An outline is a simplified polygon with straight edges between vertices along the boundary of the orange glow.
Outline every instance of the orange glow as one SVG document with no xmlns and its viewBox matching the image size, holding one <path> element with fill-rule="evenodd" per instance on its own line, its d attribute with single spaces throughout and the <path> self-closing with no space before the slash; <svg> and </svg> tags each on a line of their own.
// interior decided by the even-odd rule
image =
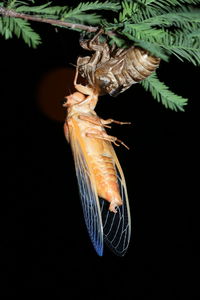
<svg viewBox="0 0 200 300">
<path fill-rule="evenodd" d="M 73 80 L 75 72 L 75 68 L 57 68 L 47 73 L 42 77 L 38 87 L 37 100 L 38 105 L 41 111 L 50 118 L 57 121 L 65 121 L 66 111 L 62 106 L 63 102 L 65 96 L 71 94 L 74 89 Z"/>
</svg>

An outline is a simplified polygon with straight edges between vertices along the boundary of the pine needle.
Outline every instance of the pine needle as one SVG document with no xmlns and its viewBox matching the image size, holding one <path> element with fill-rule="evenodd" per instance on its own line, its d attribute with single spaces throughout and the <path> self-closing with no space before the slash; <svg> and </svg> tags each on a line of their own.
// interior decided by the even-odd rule
<svg viewBox="0 0 200 300">
<path fill-rule="evenodd" d="M 160 102 L 167 108 L 177 111 L 177 110 L 184 111 L 184 106 L 188 104 L 187 103 L 188 99 L 182 97 L 176 94 L 169 90 L 169 87 L 167 86 L 157 78 L 156 73 L 153 73 L 153 74 L 141 82 L 142 86 L 144 87 L 146 91 L 150 91 L 154 99 L 155 99 L 159 102 Z"/>
<path fill-rule="evenodd" d="M 33 30 L 30 25 L 28 21 L 22 19 L 12 18 L 1 18 L 0 21 L 0 32 L 4 35 L 5 39 L 8 39 L 13 37 L 13 34 L 17 36 L 18 38 L 22 37 L 24 41 L 27 45 L 31 47 L 36 48 L 41 42 L 40 36 L 35 32 Z"/>
</svg>

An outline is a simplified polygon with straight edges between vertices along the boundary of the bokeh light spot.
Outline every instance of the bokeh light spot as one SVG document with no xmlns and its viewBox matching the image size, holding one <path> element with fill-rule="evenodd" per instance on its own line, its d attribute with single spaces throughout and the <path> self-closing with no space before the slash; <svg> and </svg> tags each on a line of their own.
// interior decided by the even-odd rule
<svg viewBox="0 0 200 300">
<path fill-rule="evenodd" d="M 37 100 L 38 106 L 41 111 L 50 118 L 57 121 L 64 121 L 66 115 L 66 111 L 62 106 L 65 96 L 70 94 L 70 93 L 74 92 L 73 82 L 75 74 L 75 68 L 57 68 L 47 73 L 42 77 L 38 87 Z"/>
</svg>

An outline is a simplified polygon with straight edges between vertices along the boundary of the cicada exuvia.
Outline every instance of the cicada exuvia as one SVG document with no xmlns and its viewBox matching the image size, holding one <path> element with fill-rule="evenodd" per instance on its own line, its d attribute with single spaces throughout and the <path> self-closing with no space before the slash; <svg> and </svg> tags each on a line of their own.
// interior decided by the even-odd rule
<svg viewBox="0 0 200 300">
<path fill-rule="evenodd" d="M 109 94 L 112 96 L 117 96 L 118 94 L 123 92 L 132 85 L 143 80 L 158 68 L 160 62 L 160 58 L 156 57 L 146 50 L 134 45 L 126 48 L 119 48 L 111 46 L 106 42 L 100 42 L 99 37 L 103 31 L 99 30 L 97 34 L 91 39 L 86 40 L 82 39 L 80 40 L 80 44 L 84 49 L 95 52 L 90 56 L 78 57 L 77 64 L 77 69 L 80 75 L 85 78 L 89 86 L 94 90 L 96 90 L 99 95 Z"/>
</svg>

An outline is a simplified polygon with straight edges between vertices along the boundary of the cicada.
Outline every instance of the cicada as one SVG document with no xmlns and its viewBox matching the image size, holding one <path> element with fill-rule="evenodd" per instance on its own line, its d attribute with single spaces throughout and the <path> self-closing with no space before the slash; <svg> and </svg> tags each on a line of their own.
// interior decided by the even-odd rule
<svg viewBox="0 0 200 300">
<path fill-rule="evenodd" d="M 93 245 L 98 255 L 103 256 L 104 240 L 111 249 L 116 255 L 123 256 L 126 252 L 129 244 L 131 231 L 131 221 L 126 184 L 123 172 L 112 144 L 113 143 L 118 146 L 121 144 L 127 147 L 123 142 L 116 137 L 107 134 L 105 128 L 112 123 L 125 124 L 130 123 L 117 121 L 111 119 L 105 120 L 97 116 L 94 110 L 98 100 L 98 95 L 94 90 L 80 84 L 76 84 L 76 75 L 75 82 L 75 87 L 77 91 L 66 97 L 67 100 L 64 106 L 67 110 L 67 117 L 64 126 L 64 130 L 67 141 L 70 143 L 73 155 L 84 217 L 87 229 Z"/>
<path fill-rule="evenodd" d="M 92 56 L 78 57 L 77 64 L 77 68 L 80 75 L 85 78 L 89 86 L 96 90 L 99 95 L 109 94 L 112 96 L 117 96 L 118 94 L 123 92 L 133 84 L 142 81 L 152 73 L 160 65 L 160 59 L 152 55 L 147 51 L 139 47 L 133 46 L 125 48 L 110 47 L 107 42 L 100 42 L 99 37 L 104 30 L 99 30 L 97 34 L 91 39 L 87 40 L 81 39 L 80 44 L 84 49 L 95 52 Z"/>
</svg>

